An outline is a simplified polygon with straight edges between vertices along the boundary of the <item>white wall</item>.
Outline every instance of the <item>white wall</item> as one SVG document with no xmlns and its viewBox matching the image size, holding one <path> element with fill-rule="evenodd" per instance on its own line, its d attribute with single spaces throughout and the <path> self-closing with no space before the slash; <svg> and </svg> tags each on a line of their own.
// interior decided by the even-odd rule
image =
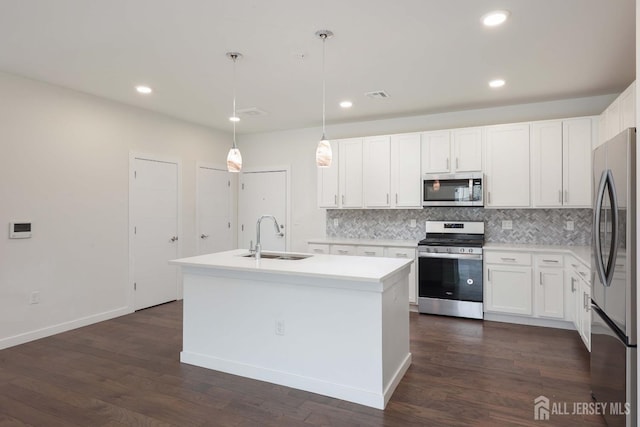
<svg viewBox="0 0 640 427">
<path fill-rule="evenodd" d="M 324 236 L 326 228 L 326 210 L 316 208 L 316 184 L 315 147 L 321 135 L 321 128 L 303 129 L 245 135 L 239 138 L 238 143 L 241 150 L 245 167 L 255 169 L 276 165 L 291 165 L 292 197 L 291 251 L 305 251 L 307 247 L 306 240 Z M 600 114 L 615 98 L 618 94 L 593 97 L 473 110 L 354 123 L 327 126 L 327 136 L 333 139 L 421 131 L 515 122 L 591 115 Z"/>
<path fill-rule="evenodd" d="M 181 159 L 182 164 L 182 256 L 195 255 L 195 161 L 224 164 L 230 141 L 228 134 L 59 87 L 0 73 L 0 221 L 0 348 L 9 346 L 92 322 L 130 312 L 126 299 L 128 287 L 128 189 L 129 152 L 134 152 Z M 21 240 L 9 240 L 7 230 L 10 220 L 33 220 L 33 238 Z M 28 305 L 31 291 L 40 291 L 41 304 Z"/>
</svg>

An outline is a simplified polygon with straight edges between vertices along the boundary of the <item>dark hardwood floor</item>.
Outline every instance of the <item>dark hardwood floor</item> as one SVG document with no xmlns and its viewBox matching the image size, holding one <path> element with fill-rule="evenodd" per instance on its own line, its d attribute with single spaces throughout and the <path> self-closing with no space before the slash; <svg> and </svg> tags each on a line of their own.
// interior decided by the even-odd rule
<svg viewBox="0 0 640 427">
<path fill-rule="evenodd" d="M 534 421 L 533 399 L 543 394 L 554 402 L 590 402 L 588 354 L 576 332 L 426 315 L 411 314 L 411 347 L 413 363 L 384 411 L 293 389 L 238 377 L 180 363 L 182 303 L 174 302 L 90 326 L 0 351 L 0 426 L 183 426 L 543 426 L 605 426 L 600 416 L 554 415 L 547 421 Z"/>
</svg>

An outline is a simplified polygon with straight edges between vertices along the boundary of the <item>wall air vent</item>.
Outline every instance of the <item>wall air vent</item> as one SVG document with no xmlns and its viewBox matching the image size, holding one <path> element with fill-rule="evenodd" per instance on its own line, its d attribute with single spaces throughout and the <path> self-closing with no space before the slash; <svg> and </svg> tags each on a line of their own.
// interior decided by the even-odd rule
<svg viewBox="0 0 640 427">
<path fill-rule="evenodd" d="M 249 108 L 237 109 L 236 112 L 239 117 L 244 117 L 248 118 L 265 116 L 269 113 L 256 107 L 247 107 Z"/>
<path fill-rule="evenodd" d="M 365 96 L 375 99 L 384 99 L 389 98 L 389 94 L 384 91 L 385 90 L 382 90 L 378 91 L 374 91 L 365 93 Z"/>
</svg>

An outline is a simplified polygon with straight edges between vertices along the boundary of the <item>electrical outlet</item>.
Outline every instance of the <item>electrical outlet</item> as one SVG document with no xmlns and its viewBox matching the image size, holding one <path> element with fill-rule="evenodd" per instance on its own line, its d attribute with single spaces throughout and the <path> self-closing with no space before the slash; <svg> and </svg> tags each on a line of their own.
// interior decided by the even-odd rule
<svg viewBox="0 0 640 427">
<path fill-rule="evenodd" d="M 574 229 L 574 221 L 566 221 L 566 224 L 565 229 L 568 231 L 573 231 Z"/>
<path fill-rule="evenodd" d="M 415 219 L 411 219 L 410 222 L 410 226 L 411 228 L 415 228 L 417 224 L 416 225 L 416 221 Z"/>
<path fill-rule="evenodd" d="M 502 223 L 502 230 L 512 230 L 513 225 L 511 220 L 503 220 Z"/>
<path fill-rule="evenodd" d="M 336 217 L 333 221 L 333 223 L 334 227 L 338 227 L 339 225 L 339 221 Z"/>
<path fill-rule="evenodd" d="M 275 334 L 278 335 L 284 336 L 285 334 L 285 324 L 283 320 L 277 320 L 275 324 Z"/>
<path fill-rule="evenodd" d="M 40 295 L 39 291 L 33 291 L 30 296 L 29 303 L 30 304 L 38 304 L 40 301 Z"/>
</svg>

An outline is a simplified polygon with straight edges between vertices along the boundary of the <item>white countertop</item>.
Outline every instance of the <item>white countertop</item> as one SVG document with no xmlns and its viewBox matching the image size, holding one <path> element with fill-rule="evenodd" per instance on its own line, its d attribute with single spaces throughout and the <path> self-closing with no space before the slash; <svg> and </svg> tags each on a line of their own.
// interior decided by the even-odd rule
<svg viewBox="0 0 640 427">
<path fill-rule="evenodd" d="M 338 238 L 322 237 L 324 238 L 309 239 L 307 243 L 314 244 L 350 245 L 367 246 L 401 247 L 412 248 L 416 248 L 418 241 L 416 240 L 401 240 L 379 239 L 367 239 L 345 238 Z"/>
<path fill-rule="evenodd" d="M 506 243 L 487 243 L 482 247 L 486 250 L 503 250 L 516 251 L 531 252 L 560 253 L 572 255 L 586 266 L 590 268 L 591 252 L 591 246 L 577 246 L 555 245 L 518 244 Z"/>
<path fill-rule="evenodd" d="M 262 258 L 258 261 L 253 258 L 241 256 L 249 253 L 246 249 L 234 250 L 179 259 L 169 261 L 170 264 L 186 267 L 235 271 L 250 273 L 267 274 L 272 273 L 276 274 L 356 281 L 381 282 L 413 261 L 412 259 L 312 254 L 309 258 L 298 260 L 283 260 Z"/>
</svg>

